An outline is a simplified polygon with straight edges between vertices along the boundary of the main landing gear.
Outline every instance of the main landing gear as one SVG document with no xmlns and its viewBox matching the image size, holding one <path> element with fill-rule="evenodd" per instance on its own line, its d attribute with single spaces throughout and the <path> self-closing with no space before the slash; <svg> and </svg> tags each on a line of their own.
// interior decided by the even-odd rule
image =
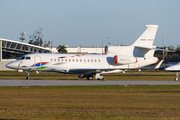
<svg viewBox="0 0 180 120">
<path fill-rule="evenodd" d="M 93 80 L 94 76 L 96 76 L 94 77 L 98 80 L 104 80 L 104 76 L 102 76 L 99 74 L 91 74 L 87 75 L 83 74 L 81 74 L 77 77 L 82 78 L 87 78 L 87 80 Z"/>
<path fill-rule="evenodd" d="M 87 80 L 93 80 L 94 76 L 91 74 L 92 75 L 87 75 Z"/>
<path fill-rule="evenodd" d="M 98 80 L 104 80 L 104 76 L 102 76 L 99 74 L 95 74 L 95 78 Z"/>
</svg>

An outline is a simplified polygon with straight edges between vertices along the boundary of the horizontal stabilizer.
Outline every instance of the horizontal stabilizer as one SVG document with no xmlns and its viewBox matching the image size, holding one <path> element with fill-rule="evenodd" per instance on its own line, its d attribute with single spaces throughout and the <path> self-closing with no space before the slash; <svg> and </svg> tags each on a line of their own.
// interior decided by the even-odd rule
<svg viewBox="0 0 180 120">
<path fill-rule="evenodd" d="M 165 51 L 170 52 L 170 50 L 160 49 L 161 48 L 149 47 L 140 46 L 136 46 L 134 47 L 140 48 L 149 49 L 150 50 L 154 50 Z"/>
</svg>

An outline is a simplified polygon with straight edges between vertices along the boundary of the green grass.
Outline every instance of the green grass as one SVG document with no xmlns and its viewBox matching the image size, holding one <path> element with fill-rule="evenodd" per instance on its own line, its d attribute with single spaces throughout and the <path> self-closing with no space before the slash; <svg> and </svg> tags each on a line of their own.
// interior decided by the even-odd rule
<svg viewBox="0 0 180 120">
<path fill-rule="evenodd" d="M 10 87 L 6 86 L 4 87 L 0 86 L 0 119 L 52 119 L 79 120 L 84 119 L 91 120 L 89 119 L 98 120 L 105 119 L 109 120 L 130 119 L 138 119 L 142 120 L 155 119 L 173 120 L 180 119 L 180 95 L 180 85 L 158 85 L 126 86 L 106 86 L 100 85 L 98 86 L 59 86 L 37 87 Z M 109 74 L 104 75 L 105 80 L 174 80 L 175 76 L 175 73 L 165 72 L 153 72 L 144 72 L 130 71 L 125 73 Z M 41 79 L 45 80 L 49 79 L 53 80 L 58 79 L 78 79 L 77 75 L 62 74 L 58 73 L 42 72 L 39 74 L 32 72 L 31 79 Z M 26 72 L 21 73 L 20 72 L 18 76 L 16 71 L 0 71 L 0 79 L 26 79 Z"/>
<path fill-rule="evenodd" d="M 150 119 L 155 119 L 157 120 L 162 119 L 166 119 L 173 120 L 180 119 L 180 95 L 180 85 L 159 85 L 125 86 L 110 86 L 101 85 L 97 86 L 59 86 L 37 87 L 0 87 L 0 119 L 70 119 L 78 120 L 85 119 L 102 120 L 100 119 L 112 120 L 127 119 L 125 120 L 134 119 L 139 119 L 143 120 Z"/>
</svg>

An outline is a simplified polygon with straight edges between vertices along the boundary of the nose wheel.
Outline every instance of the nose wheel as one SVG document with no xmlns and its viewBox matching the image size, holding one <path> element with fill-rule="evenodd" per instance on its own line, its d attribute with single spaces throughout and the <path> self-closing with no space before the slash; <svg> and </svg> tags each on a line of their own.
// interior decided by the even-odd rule
<svg viewBox="0 0 180 120">
<path fill-rule="evenodd" d="M 179 72 L 176 72 L 176 76 L 175 81 L 178 81 Z"/>
<path fill-rule="evenodd" d="M 26 79 L 29 80 L 30 79 L 30 75 L 31 75 L 30 71 L 27 71 L 27 75 Z"/>
</svg>

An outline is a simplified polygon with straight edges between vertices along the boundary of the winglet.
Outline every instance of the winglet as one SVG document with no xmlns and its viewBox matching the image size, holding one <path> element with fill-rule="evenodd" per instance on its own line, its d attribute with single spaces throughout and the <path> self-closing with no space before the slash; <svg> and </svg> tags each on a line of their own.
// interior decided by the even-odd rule
<svg viewBox="0 0 180 120">
<path fill-rule="evenodd" d="M 163 60 L 161 60 L 156 66 L 154 69 L 159 69 L 161 65 L 163 62 Z"/>
</svg>

